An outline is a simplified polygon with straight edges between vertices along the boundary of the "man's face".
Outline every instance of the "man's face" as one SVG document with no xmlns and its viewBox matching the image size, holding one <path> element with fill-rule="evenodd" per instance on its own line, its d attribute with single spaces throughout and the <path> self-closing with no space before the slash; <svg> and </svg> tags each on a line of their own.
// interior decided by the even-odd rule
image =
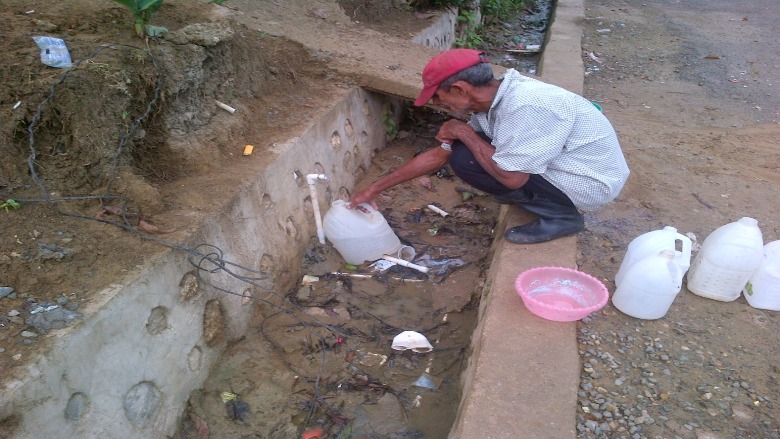
<svg viewBox="0 0 780 439">
<path fill-rule="evenodd" d="M 469 97 L 462 88 L 453 86 L 448 90 L 438 89 L 432 98 L 433 104 L 444 108 L 457 118 L 466 118 L 474 111 L 471 107 L 471 101 Z"/>
</svg>

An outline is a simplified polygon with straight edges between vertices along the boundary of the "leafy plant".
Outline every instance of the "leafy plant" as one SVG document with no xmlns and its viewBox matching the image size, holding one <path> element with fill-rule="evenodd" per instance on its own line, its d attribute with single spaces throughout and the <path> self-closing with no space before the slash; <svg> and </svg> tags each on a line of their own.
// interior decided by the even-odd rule
<svg viewBox="0 0 780 439">
<path fill-rule="evenodd" d="M 454 44 L 456 47 L 477 48 L 483 44 L 483 39 L 480 33 L 483 29 L 479 22 L 479 14 L 475 11 L 461 9 L 458 16 L 458 20 L 461 29 L 460 36 L 455 39 Z"/>
<path fill-rule="evenodd" d="M 147 35 L 147 26 L 152 17 L 161 7 L 163 3 L 163 0 L 113 0 L 127 7 L 133 15 L 135 20 L 135 30 L 137 35 L 142 38 Z M 160 35 L 160 28 L 155 27 L 152 36 Z"/>
<path fill-rule="evenodd" d="M 381 120 L 385 128 L 386 133 L 390 139 L 394 139 L 398 132 L 398 125 L 394 118 L 394 114 L 391 108 L 387 107 L 382 115 Z"/>
<path fill-rule="evenodd" d="M 525 5 L 525 0 L 482 0 L 481 5 L 481 10 L 484 16 L 500 17 L 504 19 L 513 17 L 521 11 Z"/>
<path fill-rule="evenodd" d="M 14 200 L 12 199 L 6 199 L 1 205 L 0 203 L 0 208 L 4 209 L 7 213 L 11 207 L 13 209 L 18 209 L 20 208 L 20 204 Z"/>
</svg>

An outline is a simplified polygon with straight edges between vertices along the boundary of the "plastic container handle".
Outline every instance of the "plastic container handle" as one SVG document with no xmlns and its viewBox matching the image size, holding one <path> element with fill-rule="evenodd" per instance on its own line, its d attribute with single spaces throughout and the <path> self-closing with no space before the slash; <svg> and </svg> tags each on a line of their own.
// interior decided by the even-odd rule
<svg viewBox="0 0 780 439">
<path fill-rule="evenodd" d="M 691 239 L 684 235 L 678 233 L 676 236 L 676 240 L 680 240 L 682 244 L 682 251 L 678 253 L 675 259 L 679 260 L 680 259 L 684 258 L 685 263 L 689 265 L 691 256 L 692 248 L 692 243 Z"/>
<path fill-rule="evenodd" d="M 357 212 L 360 212 L 367 215 L 372 215 L 372 214 L 377 211 L 368 203 L 359 203 L 353 210 Z"/>
</svg>

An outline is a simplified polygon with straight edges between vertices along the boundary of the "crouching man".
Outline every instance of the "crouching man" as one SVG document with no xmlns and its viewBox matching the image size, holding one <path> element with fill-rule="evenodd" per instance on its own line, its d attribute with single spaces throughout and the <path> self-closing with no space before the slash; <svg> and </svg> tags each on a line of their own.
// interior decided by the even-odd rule
<svg viewBox="0 0 780 439">
<path fill-rule="evenodd" d="M 615 199 L 630 173 L 612 125 L 589 100 L 564 89 L 521 74 L 510 68 L 502 78 L 494 78 L 491 63 L 481 51 L 467 49 L 455 49 L 442 52 L 427 63 L 422 74 L 424 86 L 414 104 L 419 107 L 430 102 L 447 110 L 455 117 L 442 125 L 436 137 L 443 145 L 418 155 L 397 169 L 351 197 L 350 206 L 372 201 L 380 192 L 398 184 L 434 171 L 448 162 L 457 177 L 479 190 L 491 194 L 498 203 L 515 205 L 539 217 L 530 223 L 509 228 L 504 235 L 508 241 L 522 244 L 543 242 L 577 233 L 585 227 L 581 211 L 592 211 Z"/>
</svg>

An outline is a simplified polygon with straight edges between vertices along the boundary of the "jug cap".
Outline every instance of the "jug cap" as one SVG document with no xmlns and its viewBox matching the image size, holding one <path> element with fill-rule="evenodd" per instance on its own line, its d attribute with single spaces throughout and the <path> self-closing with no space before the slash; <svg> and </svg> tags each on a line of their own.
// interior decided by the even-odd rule
<svg viewBox="0 0 780 439">
<path fill-rule="evenodd" d="M 751 217 L 742 217 L 738 222 L 743 225 L 751 227 L 754 227 L 758 225 L 758 221 L 755 219 Z"/>
</svg>

